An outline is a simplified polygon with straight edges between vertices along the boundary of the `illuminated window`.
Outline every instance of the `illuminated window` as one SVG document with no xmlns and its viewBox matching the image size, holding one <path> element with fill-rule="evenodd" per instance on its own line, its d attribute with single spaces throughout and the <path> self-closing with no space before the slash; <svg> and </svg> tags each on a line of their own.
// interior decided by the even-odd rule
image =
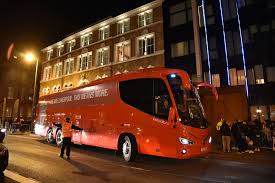
<svg viewBox="0 0 275 183">
<path fill-rule="evenodd" d="M 67 45 L 67 52 L 71 52 L 75 46 L 76 41 L 74 40 L 72 40 L 68 42 Z"/>
<path fill-rule="evenodd" d="M 275 67 L 268 67 L 266 68 L 267 80 L 269 82 L 275 82 Z"/>
<path fill-rule="evenodd" d="M 175 43 L 171 45 L 171 54 L 172 58 L 183 56 L 188 55 L 188 41 L 185 41 L 181 42 Z"/>
<path fill-rule="evenodd" d="M 117 33 L 120 34 L 127 32 L 130 30 L 130 19 L 128 18 L 129 19 L 122 20 L 117 23 Z"/>
<path fill-rule="evenodd" d="M 54 78 L 57 78 L 62 76 L 62 62 L 60 62 L 54 65 L 54 74 L 53 72 Z"/>
<path fill-rule="evenodd" d="M 51 67 L 52 66 L 49 66 L 44 68 L 43 76 L 43 80 L 46 81 L 50 79 Z"/>
<path fill-rule="evenodd" d="M 237 73 L 238 85 L 245 85 L 245 77 L 244 70 L 237 70 Z"/>
<path fill-rule="evenodd" d="M 49 50 L 48 52 L 47 50 L 47 59 L 48 61 L 51 60 L 51 59 L 53 55 L 53 50 Z"/>
<path fill-rule="evenodd" d="M 264 84 L 265 83 L 263 71 L 263 66 L 261 65 L 256 65 L 254 66 L 255 72 L 256 84 Z"/>
<path fill-rule="evenodd" d="M 153 21 L 153 12 L 152 10 L 148 10 L 144 12 L 143 12 L 138 15 L 138 26 L 141 27 L 151 24 Z"/>
<path fill-rule="evenodd" d="M 118 43 L 115 47 L 115 61 L 118 62 L 125 61 L 129 59 L 131 54 L 130 43 L 130 41 L 123 41 L 125 42 Z"/>
<path fill-rule="evenodd" d="M 92 52 L 88 52 L 90 53 L 81 54 L 83 55 L 78 56 L 78 69 L 76 70 L 80 71 L 90 69 L 92 65 Z"/>
<path fill-rule="evenodd" d="M 106 26 L 99 29 L 99 40 L 103 40 L 108 38 L 110 35 L 110 26 Z"/>
<path fill-rule="evenodd" d="M 255 84 L 255 78 L 254 69 L 252 68 L 253 69 L 249 69 L 248 68 L 247 73 L 248 84 L 253 85 Z"/>
<path fill-rule="evenodd" d="M 236 68 L 231 68 L 230 71 L 230 85 L 232 86 L 236 86 L 238 82 L 237 81 L 237 73 Z"/>
<path fill-rule="evenodd" d="M 215 87 L 220 87 L 220 75 L 218 74 L 213 74 L 212 77 L 212 85 Z"/>
<path fill-rule="evenodd" d="M 64 50 L 64 45 L 61 45 L 57 47 L 57 56 L 61 56 Z"/>
<path fill-rule="evenodd" d="M 152 54 L 155 52 L 155 39 L 154 34 L 150 34 L 137 38 L 138 42 L 137 41 L 138 45 L 138 54 L 139 56 L 143 56 L 147 55 Z"/>
<path fill-rule="evenodd" d="M 92 34 L 90 33 L 88 34 L 84 34 L 86 35 L 81 36 L 81 41 L 80 39 L 81 43 L 81 47 L 84 47 L 89 45 L 92 41 Z"/>
<path fill-rule="evenodd" d="M 13 99 L 14 95 L 14 88 L 12 87 L 8 87 L 8 97 L 6 98 L 11 99 Z"/>
<path fill-rule="evenodd" d="M 105 47 L 97 50 L 97 54 L 96 59 L 97 57 L 96 62 L 96 66 L 101 66 L 109 64 L 109 47 Z"/>
<path fill-rule="evenodd" d="M 74 59 L 72 58 L 65 60 L 64 65 L 64 74 L 67 75 L 73 73 L 74 67 Z"/>
</svg>

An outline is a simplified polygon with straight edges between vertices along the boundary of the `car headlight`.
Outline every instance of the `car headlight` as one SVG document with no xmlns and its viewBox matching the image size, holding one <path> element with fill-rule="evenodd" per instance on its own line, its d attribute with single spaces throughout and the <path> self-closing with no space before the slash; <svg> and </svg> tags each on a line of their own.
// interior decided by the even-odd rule
<svg viewBox="0 0 275 183">
<path fill-rule="evenodd" d="M 193 143 L 193 142 L 185 138 L 180 137 L 179 140 L 181 144 L 186 145 L 192 145 Z"/>
<path fill-rule="evenodd" d="M 212 137 L 210 136 L 208 141 L 209 143 L 210 145 L 212 141 Z"/>
<path fill-rule="evenodd" d="M 2 128 L 4 129 L 1 129 L 1 132 L 4 133 L 6 132 L 6 129 Z"/>
</svg>

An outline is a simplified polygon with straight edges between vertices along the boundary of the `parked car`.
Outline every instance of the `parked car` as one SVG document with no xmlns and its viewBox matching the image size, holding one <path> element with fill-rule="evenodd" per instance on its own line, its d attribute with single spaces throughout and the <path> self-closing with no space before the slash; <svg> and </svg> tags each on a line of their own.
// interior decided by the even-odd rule
<svg viewBox="0 0 275 183">
<path fill-rule="evenodd" d="M 2 143 L 6 135 L 6 129 L 4 128 L 0 128 L 0 143 Z"/>
<path fill-rule="evenodd" d="M 9 152 L 7 148 L 2 144 L 0 144 L 0 177 L 3 177 L 4 174 L 3 173 L 7 167 L 8 166 L 9 156 Z"/>
</svg>

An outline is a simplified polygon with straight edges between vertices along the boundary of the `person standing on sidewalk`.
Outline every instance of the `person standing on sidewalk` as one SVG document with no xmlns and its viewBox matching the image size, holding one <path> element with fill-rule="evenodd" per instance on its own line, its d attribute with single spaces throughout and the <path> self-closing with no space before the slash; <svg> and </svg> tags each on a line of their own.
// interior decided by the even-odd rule
<svg viewBox="0 0 275 183">
<path fill-rule="evenodd" d="M 71 119 L 67 117 L 65 120 L 65 122 L 62 122 L 62 125 L 54 123 L 55 126 L 59 127 L 61 126 L 62 128 L 62 144 L 61 148 L 60 157 L 63 158 L 64 156 L 64 151 L 66 147 L 66 151 L 67 159 L 70 159 L 70 150 L 72 135 L 72 131 L 73 129 L 78 130 L 83 130 L 83 128 L 80 128 L 74 125 L 70 120 Z"/>
<path fill-rule="evenodd" d="M 230 127 L 227 121 L 224 121 L 220 129 L 221 134 L 222 136 L 223 152 L 230 152 L 230 145 L 231 137 L 230 139 L 231 134 Z"/>
</svg>

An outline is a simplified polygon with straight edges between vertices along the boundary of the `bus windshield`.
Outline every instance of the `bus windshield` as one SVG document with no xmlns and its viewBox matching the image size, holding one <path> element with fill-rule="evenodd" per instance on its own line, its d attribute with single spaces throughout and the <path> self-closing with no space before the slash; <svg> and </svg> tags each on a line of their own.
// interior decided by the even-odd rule
<svg viewBox="0 0 275 183">
<path fill-rule="evenodd" d="M 173 93 L 174 98 L 176 103 L 181 123 L 185 125 L 194 127 L 199 128 L 207 128 L 207 122 L 203 114 L 203 110 L 197 91 L 196 93 L 196 88 L 192 87 L 192 90 L 187 91 L 183 89 L 183 84 L 181 79 L 179 75 L 174 74 L 170 74 L 167 78 L 168 78 L 169 84 Z M 186 104 L 185 102 L 184 100 L 186 100 Z"/>
</svg>

